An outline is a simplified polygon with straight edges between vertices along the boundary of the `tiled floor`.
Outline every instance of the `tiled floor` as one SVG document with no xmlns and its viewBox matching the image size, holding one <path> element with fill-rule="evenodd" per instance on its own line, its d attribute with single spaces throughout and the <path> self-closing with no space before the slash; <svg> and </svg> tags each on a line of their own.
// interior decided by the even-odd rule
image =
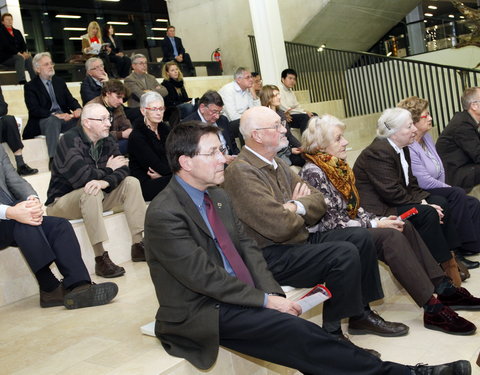
<svg viewBox="0 0 480 375">
<path fill-rule="evenodd" d="M 38 304 L 38 296 L 31 297 L 0 309 L 0 374 L 24 375 L 63 374 L 127 375 L 168 373 L 177 375 L 192 374 L 192 368 L 179 359 L 167 356 L 156 338 L 141 335 L 138 327 L 153 320 L 157 304 L 146 263 L 124 263 L 127 270 L 126 276 L 114 280 L 119 284 L 120 292 L 112 304 L 93 308 L 68 311 L 61 307 L 41 309 Z M 405 322 L 410 328 L 409 336 L 398 338 L 382 338 L 368 335 L 351 337 L 352 341 L 362 347 L 375 349 L 382 353 L 382 359 L 411 364 L 421 362 L 434 364 L 459 359 L 469 359 L 474 369 L 473 374 L 480 374 L 480 368 L 474 364 L 480 349 L 480 333 L 466 337 L 448 335 L 422 328 L 422 311 L 415 306 L 410 298 L 404 295 L 396 295 L 374 306 L 386 319 Z M 212 371 L 215 375 L 236 373 L 243 375 L 254 374 L 253 370 L 248 370 L 240 360 L 232 365 L 237 371 L 218 369 Z M 480 296 L 480 270 L 474 270 L 465 287 Z M 463 312 L 462 315 L 480 326 L 480 312 Z"/>
</svg>

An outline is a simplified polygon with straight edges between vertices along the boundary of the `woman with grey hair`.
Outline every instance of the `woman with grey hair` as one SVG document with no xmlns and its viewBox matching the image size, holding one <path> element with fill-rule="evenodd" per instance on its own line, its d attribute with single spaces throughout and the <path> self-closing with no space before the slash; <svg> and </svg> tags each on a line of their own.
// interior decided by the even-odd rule
<svg viewBox="0 0 480 375">
<path fill-rule="evenodd" d="M 387 217 L 379 217 L 366 211 L 361 207 L 358 192 L 355 186 L 355 177 L 346 160 L 346 147 L 348 143 L 344 136 L 345 125 L 336 117 L 329 115 L 311 118 L 302 136 L 302 149 L 307 162 L 299 175 L 308 183 L 322 192 L 327 208 L 326 212 L 317 225 L 317 229 L 321 232 L 351 227 L 366 227 L 374 240 L 378 258 L 387 264 L 396 278 L 412 297 L 419 307 L 424 307 L 424 327 L 452 334 L 466 335 L 475 333 L 475 326 L 458 315 L 449 307 L 441 302 L 445 294 L 463 294 L 462 290 L 456 288 L 438 265 L 418 233 L 409 221 L 401 221 L 394 215 Z M 451 317 L 447 325 L 444 320 L 445 315 Z M 480 309 L 480 298 L 477 302 Z M 432 294 L 437 292 L 438 298 Z"/>
<path fill-rule="evenodd" d="M 408 218 L 419 233 L 435 259 L 458 288 L 461 283 L 461 279 L 455 259 L 451 252 L 461 246 L 454 223 L 450 220 L 447 202 L 445 198 L 431 194 L 421 189 L 411 171 L 408 145 L 415 141 L 416 130 L 409 111 L 402 108 L 392 108 L 384 111 L 378 121 L 377 126 L 377 136 L 371 144 L 360 154 L 355 163 L 353 170 L 356 177 L 356 184 L 364 209 L 379 216 L 400 215 L 413 208 L 419 213 Z"/>
<path fill-rule="evenodd" d="M 141 96 L 140 101 L 140 111 L 144 115 L 133 124 L 133 130 L 130 135 L 128 144 L 129 164 L 131 175 L 139 179 L 143 195 L 145 201 L 150 201 L 162 190 L 166 187 L 172 175 L 166 155 L 165 146 L 165 142 L 170 130 L 170 126 L 162 121 L 165 110 L 163 98 L 158 92 L 150 91 Z"/>
</svg>

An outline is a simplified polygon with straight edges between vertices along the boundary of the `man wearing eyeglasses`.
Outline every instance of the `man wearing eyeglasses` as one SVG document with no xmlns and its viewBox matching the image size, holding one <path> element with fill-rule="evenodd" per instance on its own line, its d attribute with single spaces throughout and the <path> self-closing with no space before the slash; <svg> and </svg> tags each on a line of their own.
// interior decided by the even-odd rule
<svg viewBox="0 0 480 375">
<path fill-rule="evenodd" d="M 239 150 L 235 140 L 229 128 L 229 121 L 225 116 L 221 114 L 224 104 L 221 96 L 215 91 L 210 90 L 204 93 L 199 102 L 198 110 L 184 119 L 183 122 L 190 121 L 201 121 L 205 123 L 219 127 L 222 131 L 218 134 L 223 147 L 225 147 L 227 151 L 225 155 L 226 160 L 226 164 L 228 164 L 235 159 L 235 157 L 239 152 Z"/>
<path fill-rule="evenodd" d="M 101 95 L 102 85 L 109 80 L 108 74 L 104 71 L 104 63 L 100 58 L 96 57 L 90 57 L 85 63 L 86 75 L 85 79 L 81 82 L 80 92 L 83 104 L 87 104 L 91 100 Z"/>
<path fill-rule="evenodd" d="M 369 232 L 363 228 L 349 228 L 324 232 L 309 233 L 308 228 L 314 226 L 326 212 L 326 203 L 320 191 L 307 184 L 277 156 L 277 152 L 288 145 L 286 130 L 278 114 L 264 106 L 247 110 L 241 117 L 240 130 L 245 140 L 245 145 L 238 156 L 225 171 L 224 187 L 229 195 L 236 213 L 244 225 L 247 233 L 258 243 L 273 275 L 280 284 L 298 287 L 310 287 L 326 281 L 334 297 L 324 305 L 323 328 L 338 337 L 343 337 L 340 320 L 349 317 L 351 327 L 359 328 L 359 332 L 384 336 L 401 336 L 408 333 L 408 327 L 401 323 L 387 322 L 368 307 L 369 302 L 383 298 L 375 246 Z M 328 273 L 325 267 L 333 261 L 338 265 L 338 272 Z"/>
<path fill-rule="evenodd" d="M 132 131 L 132 126 L 124 111 L 123 103 L 126 93 L 126 88 L 120 80 L 114 79 L 115 80 L 110 80 L 104 83 L 101 91 L 101 95 L 88 102 L 91 103 L 97 103 L 103 105 L 110 112 L 111 122 L 110 134 L 117 140 L 120 151 L 124 156 L 127 152 L 128 146 L 128 139 Z"/>
<path fill-rule="evenodd" d="M 443 131 L 436 144 L 437 150 L 443 162 L 445 170 L 445 182 L 450 185 L 462 187 L 470 195 L 480 198 L 480 136 L 479 132 L 480 116 L 480 87 L 472 87 L 466 89 L 461 98 L 461 103 L 463 108 L 463 112 L 457 112 Z"/>
<path fill-rule="evenodd" d="M 46 52 L 42 52 L 35 55 L 33 59 L 33 66 L 38 75 L 25 85 L 24 90 L 25 101 L 29 114 L 29 118 L 23 133 L 23 139 L 33 138 L 41 134 L 45 135 L 50 160 L 49 167 L 55 153 L 60 133 L 64 133 L 76 125 L 80 116 L 82 111 L 79 103 L 72 95 L 68 89 L 64 80 L 55 75 L 54 63 L 52 61 L 50 53 Z"/>
<path fill-rule="evenodd" d="M 471 367 L 467 360 L 438 366 L 405 366 L 391 362 L 385 362 L 345 341 L 337 339 L 312 322 L 298 317 L 302 311 L 300 305 L 288 299 L 268 268 L 255 241 L 248 237 L 233 210 L 231 203 L 224 190 L 217 186 L 224 180 L 224 165 L 226 161 L 218 135 L 219 128 L 192 121 L 175 126 L 168 135 L 166 146 L 167 156 L 174 175 L 167 187 L 155 197 L 149 206 L 145 222 L 145 234 L 146 254 L 151 276 L 160 306 L 156 315 L 155 332 L 168 354 L 184 358 L 200 369 L 207 370 L 214 365 L 221 346 L 258 358 L 296 369 L 305 374 L 378 374 L 401 375 L 453 373 L 460 375 L 470 375 Z M 331 268 L 332 273 L 342 274 L 334 253 L 329 262 L 322 266 L 324 270 Z"/>
<path fill-rule="evenodd" d="M 132 67 L 133 71 L 129 76 L 125 78 L 124 83 L 129 90 L 131 94 L 130 98 L 128 100 L 129 107 L 136 108 L 140 106 L 140 99 L 143 94 L 148 91 L 156 91 L 163 97 L 167 96 L 168 92 L 166 88 L 158 83 L 157 79 L 152 75 L 148 73 L 148 69 L 147 60 L 145 56 L 141 54 L 135 54 L 132 59 Z"/>
<path fill-rule="evenodd" d="M 102 213 L 117 207 L 123 207 L 132 238 L 131 252 L 133 261 L 145 260 L 143 248 L 142 236 L 145 213 L 145 206 L 138 179 L 129 176 L 128 160 L 120 154 L 116 140 L 110 134 L 111 120 L 109 111 L 101 104 L 92 103 L 85 106 L 81 119 L 81 125 L 69 131 L 60 139 L 57 152 L 53 161 L 51 181 L 48 189 L 47 214 L 68 219 L 83 219 L 87 233 L 95 255 L 95 271 L 98 276 L 109 278 L 122 276 L 125 272 L 124 268 L 113 263 L 103 245 L 108 239 Z"/>
</svg>

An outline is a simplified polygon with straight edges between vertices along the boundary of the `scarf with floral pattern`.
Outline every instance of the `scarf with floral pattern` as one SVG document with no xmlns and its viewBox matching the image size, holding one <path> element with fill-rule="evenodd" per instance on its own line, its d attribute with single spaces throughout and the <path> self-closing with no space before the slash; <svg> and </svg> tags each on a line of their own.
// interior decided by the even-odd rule
<svg viewBox="0 0 480 375">
<path fill-rule="evenodd" d="M 358 191 L 355 185 L 355 177 L 352 170 L 346 161 L 324 152 L 320 151 L 314 154 L 304 154 L 305 158 L 309 160 L 322 169 L 325 173 L 327 177 L 333 185 L 343 196 L 347 203 L 347 212 L 350 218 L 353 219 L 357 217 L 358 210 L 360 206 L 360 201 Z"/>
</svg>

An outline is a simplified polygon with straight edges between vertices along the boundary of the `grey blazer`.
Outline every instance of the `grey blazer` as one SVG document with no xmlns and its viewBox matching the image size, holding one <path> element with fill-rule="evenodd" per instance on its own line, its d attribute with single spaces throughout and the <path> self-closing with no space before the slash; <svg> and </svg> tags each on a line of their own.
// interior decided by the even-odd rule
<svg viewBox="0 0 480 375">
<path fill-rule="evenodd" d="M 183 357 L 200 369 L 206 369 L 212 366 L 217 358 L 219 345 L 219 309 L 221 303 L 259 307 L 263 306 L 265 293 L 277 293 L 283 295 L 282 290 L 271 274 L 260 250 L 254 241 L 245 235 L 242 225 L 236 217 L 225 192 L 218 187 L 207 189 L 217 211 L 228 231 L 234 244 L 251 272 L 256 288 L 251 287 L 226 272 L 222 260 L 209 231 L 197 208 L 187 193 L 173 177 L 169 184 L 151 203 L 148 208 L 145 223 L 145 239 L 146 257 L 160 306 L 156 315 L 155 333 L 168 353 L 174 356 Z"/>
<path fill-rule="evenodd" d="M 145 90 L 149 90 L 158 92 L 163 97 L 167 96 L 168 92 L 166 88 L 159 83 L 153 75 L 146 73 L 145 75 L 141 75 L 134 72 L 132 72 L 129 76 L 124 79 L 124 84 L 130 92 L 130 96 L 128 100 L 128 106 L 134 108 L 139 107 L 140 103 L 140 99 L 143 94 Z"/>
<path fill-rule="evenodd" d="M 1 145 L 0 148 L 0 161 L 1 165 L 0 174 L 0 187 L 3 191 L 12 196 L 13 200 L 21 201 L 25 200 L 28 196 L 32 195 L 36 195 L 36 193 L 32 187 L 28 182 L 18 175 L 18 174 L 11 163 L 9 157 Z M 7 202 L 3 195 L 4 194 L 0 194 L 0 204 L 9 204 L 12 202 Z"/>
</svg>

